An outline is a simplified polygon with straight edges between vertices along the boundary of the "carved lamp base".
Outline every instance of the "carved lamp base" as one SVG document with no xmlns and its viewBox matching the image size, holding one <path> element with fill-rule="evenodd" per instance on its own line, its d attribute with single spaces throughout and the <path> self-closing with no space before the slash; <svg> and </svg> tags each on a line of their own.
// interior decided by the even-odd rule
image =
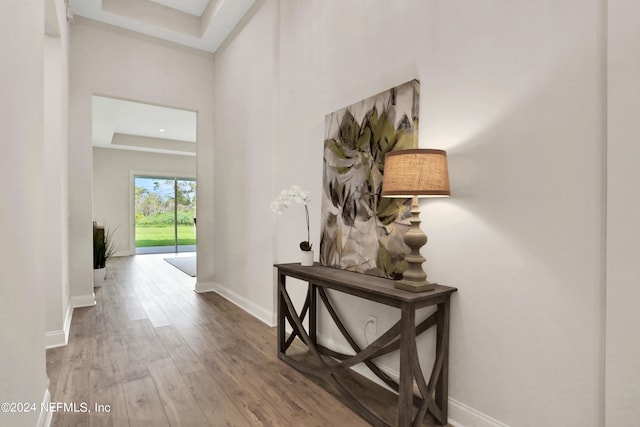
<svg viewBox="0 0 640 427">
<path fill-rule="evenodd" d="M 401 289 L 413 292 L 420 292 L 435 290 L 435 283 L 431 283 L 426 280 L 427 276 L 423 269 L 422 265 L 426 260 L 420 253 L 420 248 L 425 245 L 428 239 L 420 227 L 418 196 L 413 196 L 412 201 L 411 218 L 410 220 L 411 226 L 404 237 L 404 241 L 411 250 L 410 253 L 405 256 L 408 266 L 403 275 L 403 279 L 395 282 L 395 287 Z"/>
<path fill-rule="evenodd" d="M 404 280 L 399 280 L 393 283 L 396 288 L 412 292 L 420 292 L 431 291 L 435 289 L 436 283 L 428 282 L 426 281 L 421 283 L 417 282 L 408 281 Z"/>
</svg>

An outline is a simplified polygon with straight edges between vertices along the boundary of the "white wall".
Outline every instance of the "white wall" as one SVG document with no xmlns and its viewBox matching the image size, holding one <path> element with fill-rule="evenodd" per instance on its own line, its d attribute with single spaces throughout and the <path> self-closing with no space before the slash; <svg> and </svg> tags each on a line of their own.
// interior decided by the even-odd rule
<svg viewBox="0 0 640 427">
<path fill-rule="evenodd" d="M 93 296 L 91 251 L 92 197 L 91 98 L 93 94 L 143 102 L 198 112 L 197 147 L 198 212 L 198 281 L 213 282 L 213 154 L 213 141 L 212 114 L 213 94 L 211 85 L 212 61 L 211 54 L 171 44 L 85 19 L 76 16 L 71 27 L 70 58 L 70 177 L 70 254 L 75 264 L 70 272 L 71 292 L 74 297 L 90 300 Z"/>
<path fill-rule="evenodd" d="M 464 425 L 565 426 L 595 427 L 603 423 L 604 164 L 604 106 L 601 2 L 576 0 L 524 2 L 485 1 L 427 2 L 414 0 L 380 1 L 366 8 L 359 0 L 292 2 L 265 1 L 249 24 L 215 60 L 216 113 L 214 121 L 216 136 L 231 143 L 215 147 L 216 176 L 232 178 L 236 186 L 216 185 L 216 227 L 228 227 L 219 244 L 229 246 L 227 256 L 216 249 L 216 280 L 259 307 L 269 309 L 271 286 L 263 282 L 271 275 L 270 262 L 298 261 L 297 243 L 304 226 L 302 213 L 288 212 L 276 222 L 271 260 L 253 250 L 265 233 L 252 227 L 269 224 L 268 202 L 282 189 L 295 183 L 312 192 L 312 240 L 318 245 L 319 232 L 324 114 L 414 78 L 422 80 L 420 146 L 448 149 L 452 189 L 451 199 L 425 202 L 422 207 L 423 228 L 431 239 L 424 250 L 430 279 L 459 288 L 453 299 L 450 383 L 450 416 Z M 337 303 L 357 331 L 370 314 L 377 314 L 379 331 L 396 320 L 397 312 L 346 297 Z M 324 323 L 319 326 L 324 339 L 332 340 L 337 334 Z M 271 116 L 277 120 L 275 138 L 269 139 Z M 269 158 L 274 166 L 275 183 L 267 176 Z M 274 102 L 278 107 L 275 116 L 268 110 Z M 276 46 L 272 46 L 274 28 L 278 29 Z M 275 81 L 278 94 L 268 91 Z M 271 246 L 267 241 L 262 247 L 268 254 Z M 244 199 L 251 205 L 239 209 Z M 279 18 L 272 16 L 280 6 Z M 394 361 L 385 362 L 394 370 Z"/>
<path fill-rule="evenodd" d="M 4 244 L 0 248 L 0 402 L 32 402 L 39 406 L 46 396 L 48 384 L 45 369 L 45 319 L 43 263 L 44 253 L 41 237 L 47 223 L 44 202 L 45 187 L 43 183 L 44 147 L 43 138 L 44 2 L 37 0 L 27 0 L 16 3 L 3 2 L 0 6 L 0 38 L 5 41 L 0 46 L 0 108 L 0 179 L 3 184 L 0 188 L 0 195 L 3 205 L 0 211 L 0 219 Z M 17 413 L 0 412 L 0 425 L 22 427 L 38 425 L 40 411 Z"/>
<path fill-rule="evenodd" d="M 215 197 L 214 224 L 214 255 L 215 265 L 214 288 L 267 323 L 273 323 L 272 236 L 269 205 L 273 195 L 273 165 L 276 135 L 277 99 L 278 88 L 275 57 L 276 53 L 278 8 L 276 2 L 258 2 L 257 12 L 232 42 L 216 54 L 213 73 L 214 91 L 214 193 Z"/>
<path fill-rule="evenodd" d="M 101 225 L 108 226 L 113 232 L 114 241 L 118 255 L 135 255 L 135 242 L 132 238 L 134 230 L 134 226 L 132 206 L 132 173 L 147 173 L 162 176 L 196 177 L 196 158 L 192 156 L 173 155 L 101 148 L 93 148 L 93 218 Z"/>
<path fill-rule="evenodd" d="M 47 224 L 43 231 L 43 243 L 45 252 L 49 255 L 44 259 L 44 275 L 47 277 L 45 307 L 46 342 L 47 348 L 67 344 L 72 310 L 69 300 L 68 225 L 68 107 L 68 49 L 69 31 L 66 19 L 66 8 L 63 0 L 51 0 L 46 3 L 48 19 L 51 27 L 45 36 L 44 57 L 44 162 L 43 172 L 46 189 L 44 196 L 44 205 L 46 206 Z"/>
<path fill-rule="evenodd" d="M 640 415 L 640 342 L 636 339 L 637 331 L 640 326 L 640 311 L 637 306 L 640 299 L 639 279 L 640 275 L 640 224 L 640 192 L 638 188 L 640 173 L 637 162 L 640 157 L 640 123 L 637 116 L 640 106 L 640 3 L 633 0 L 608 0 L 608 58 L 607 185 L 608 204 L 607 217 L 607 266 L 606 321 L 606 427 L 622 427 L 637 423 Z"/>
<path fill-rule="evenodd" d="M 595 426 L 604 424 L 606 387 L 606 426 L 624 425 L 638 417 L 638 347 L 625 332 L 640 321 L 634 312 L 638 229 L 635 220 L 640 210 L 633 188 L 639 177 L 633 162 L 632 136 L 638 133 L 632 113 L 638 109 L 637 6 L 630 0 L 608 2 L 608 120 L 605 146 L 604 2 L 569 0 L 511 4 L 500 1 L 427 2 L 414 0 L 380 1 L 366 9 L 358 0 L 296 2 L 260 1 L 241 31 L 216 55 L 214 66 L 211 57 L 79 19 L 73 25 L 71 107 L 71 252 L 78 265 L 71 275 L 74 295 L 90 293 L 91 154 L 90 139 L 90 97 L 93 93 L 199 110 L 198 191 L 199 275 L 202 290 L 211 286 L 268 322 L 273 310 L 272 262 L 297 261 L 303 215 L 293 211 L 274 221 L 267 205 L 279 190 L 295 183 L 312 192 L 312 239 L 318 245 L 322 172 L 323 115 L 412 78 L 422 80 L 420 146 L 448 149 L 453 197 L 422 204 L 423 228 L 431 239 L 424 250 L 430 279 L 460 288 L 453 300 L 450 390 L 452 418 L 464 425 L 563 426 Z M 337 303 L 357 330 L 371 313 L 377 314 L 379 331 L 394 321 L 396 312 L 346 297 Z M 322 339 L 335 339 L 335 331 L 321 324 Z M 604 355 L 605 283 L 606 287 L 606 384 Z M 392 371 L 397 361 L 384 360 Z"/>
<path fill-rule="evenodd" d="M 291 176 L 302 177 L 303 183 L 319 195 L 322 176 L 323 115 L 417 76 L 421 81 L 420 146 L 448 149 L 452 188 L 452 199 L 422 204 L 423 228 L 431 239 L 424 250 L 431 279 L 460 288 L 452 304 L 450 398 L 502 422 L 514 426 L 566 425 L 571 426 L 597 426 L 601 421 L 602 257 L 602 125 L 598 37 L 600 16 L 597 4 L 574 1 L 507 4 L 501 1 L 432 3 L 415 1 L 379 2 L 377 8 L 364 8 L 358 1 L 282 3 L 281 28 L 281 156 L 278 180 L 282 187 Z M 376 306 L 349 300 L 350 323 L 360 330 L 368 315 L 380 312 Z M 280 225 L 277 258 L 293 259 L 294 240 Z M 452 406 L 451 417 L 465 423 L 471 415 Z M 392 323 L 395 318 L 388 311 L 378 315 L 379 326 Z"/>
</svg>

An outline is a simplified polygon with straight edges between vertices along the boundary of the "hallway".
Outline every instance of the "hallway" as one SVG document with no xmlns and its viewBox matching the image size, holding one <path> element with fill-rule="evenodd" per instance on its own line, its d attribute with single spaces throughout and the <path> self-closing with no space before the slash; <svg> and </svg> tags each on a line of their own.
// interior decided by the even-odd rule
<svg viewBox="0 0 640 427">
<path fill-rule="evenodd" d="M 97 307 L 75 309 L 68 346 L 47 350 L 47 365 L 53 402 L 86 403 L 92 413 L 56 413 L 53 417 L 53 426 L 87 426 L 91 425 L 134 426 L 184 425 L 189 426 L 304 426 L 367 425 L 362 420 L 320 387 L 276 359 L 275 331 L 216 294 L 197 294 L 193 292 L 193 279 L 165 262 L 160 254 L 115 258 L 109 263 L 107 283 L 96 289 Z"/>
</svg>

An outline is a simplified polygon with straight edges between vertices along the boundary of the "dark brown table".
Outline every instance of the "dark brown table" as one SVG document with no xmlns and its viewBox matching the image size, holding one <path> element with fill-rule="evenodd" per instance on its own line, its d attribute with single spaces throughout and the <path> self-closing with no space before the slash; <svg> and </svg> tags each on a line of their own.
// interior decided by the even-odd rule
<svg viewBox="0 0 640 427">
<path fill-rule="evenodd" d="M 415 293 L 397 289 L 391 280 L 319 265 L 304 267 L 297 263 L 275 265 L 278 272 L 278 357 L 300 371 L 327 379 L 335 386 L 344 398 L 344 403 L 374 426 L 386 427 L 391 425 L 362 403 L 338 378 L 339 373 L 363 362 L 380 379 L 398 393 L 397 417 L 395 425 L 401 427 L 419 425 L 428 412 L 440 425 L 447 425 L 450 295 L 458 290 L 452 287 L 437 285 L 434 291 Z M 330 302 L 326 289 L 334 290 L 400 309 L 400 320 L 365 348 L 361 348 L 354 340 Z M 354 351 L 356 355 L 345 355 L 317 344 L 317 323 L 318 297 L 322 301 L 335 324 Z M 415 338 L 433 326 L 436 328 L 435 360 L 427 383 L 420 365 Z M 306 299 L 299 314 L 295 308 L 287 291 L 286 276 L 308 282 Z M 395 380 L 380 370 L 372 359 L 399 350 L 400 363 L 399 382 Z M 303 341 L 314 359 L 314 365 L 290 357 L 287 352 L 296 337 Z M 437 305 L 435 312 L 416 326 L 416 309 Z M 287 337 L 285 332 L 286 321 L 292 327 L 292 333 Z M 309 328 L 305 329 L 303 322 L 307 314 Z M 418 388 L 420 396 L 414 395 L 414 381 Z"/>
</svg>

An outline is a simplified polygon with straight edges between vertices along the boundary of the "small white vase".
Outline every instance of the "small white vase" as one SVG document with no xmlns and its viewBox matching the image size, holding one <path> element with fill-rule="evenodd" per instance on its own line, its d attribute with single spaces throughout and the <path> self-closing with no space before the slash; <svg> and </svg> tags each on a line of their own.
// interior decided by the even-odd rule
<svg viewBox="0 0 640 427">
<path fill-rule="evenodd" d="M 301 251 L 301 265 L 304 266 L 312 266 L 314 263 L 314 254 L 313 250 L 308 250 L 310 251 Z"/>
<path fill-rule="evenodd" d="M 105 282 L 106 278 L 106 267 L 104 268 L 98 269 L 94 269 L 93 272 L 93 281 L 94 287 L 99 287 Z"/>
</svg>

